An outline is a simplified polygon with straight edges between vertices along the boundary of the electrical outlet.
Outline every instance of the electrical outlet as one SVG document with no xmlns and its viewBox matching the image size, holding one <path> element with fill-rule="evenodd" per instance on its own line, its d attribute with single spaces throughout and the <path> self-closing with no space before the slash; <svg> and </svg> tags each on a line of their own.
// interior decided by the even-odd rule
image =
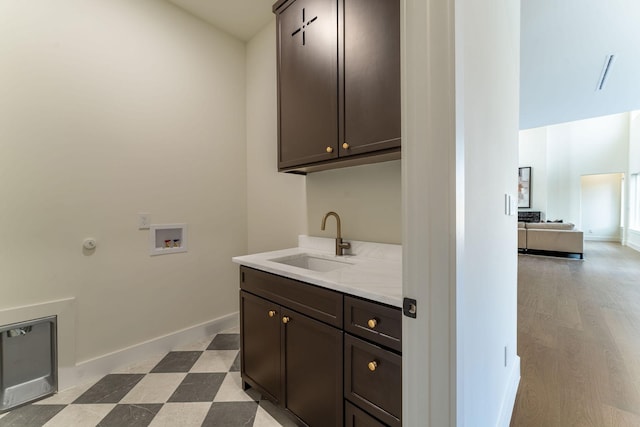
<svg viewBox="0 0 640 427">
<path fill-rule="evenodd" d="M 151 217 L 149 213 L 138 213 L 138 229 L 142 230 L 143 229 L 149 229 L 151 224 Z"/>
</svg>

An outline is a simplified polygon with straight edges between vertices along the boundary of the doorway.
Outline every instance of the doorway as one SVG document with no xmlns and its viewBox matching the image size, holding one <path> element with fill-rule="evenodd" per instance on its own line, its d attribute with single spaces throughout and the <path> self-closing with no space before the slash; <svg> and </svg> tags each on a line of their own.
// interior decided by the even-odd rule
<svg viewBox="0 0 640 427">
<path fill-rule="evenodd" d="M 624 177 L 624 173 L 614 173 L 610 174 L 582 175 L 581 180 L 581 227 L 584 233 L 585 240 L 607 241 L 620 243 L 622 239 L 622 203 L 623 197 L 622 190 Z"/>
</svg>

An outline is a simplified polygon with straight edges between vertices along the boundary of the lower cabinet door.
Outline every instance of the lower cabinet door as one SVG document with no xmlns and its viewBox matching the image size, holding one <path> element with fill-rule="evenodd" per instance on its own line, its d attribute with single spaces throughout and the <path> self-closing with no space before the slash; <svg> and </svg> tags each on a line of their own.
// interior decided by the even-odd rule
<svg viewBox="0 0 640 427">
<path fill-rule="evenodd" d="M 282 398 L 281 345 L 281 310 L 278 305 L 243 291 L 240 293 L 241 327 L 241 349 L 242 353 L 241 366 L 241 372 L 243 379 L 253 386 L 258 388 L 276 402 L 280 402 Z"/>
<path fill-rule="evenodd" d="M 343 395 L 342 391 L 343 379 L 342 369 L 343 353 L 343 332 L 298 313 L 284 310 L 284 314 L 286 318 L 284 340 L 285 383 L 286 387 L 285 407 L 299 417 L 303 422 L 312 427 L 343 426 Z"/>
<path fill-rule="evenodd" d="M 387 426 L 376 419 L 347 401 L 345 401 L 345 427 L 385 427 Z"/>
</svg>

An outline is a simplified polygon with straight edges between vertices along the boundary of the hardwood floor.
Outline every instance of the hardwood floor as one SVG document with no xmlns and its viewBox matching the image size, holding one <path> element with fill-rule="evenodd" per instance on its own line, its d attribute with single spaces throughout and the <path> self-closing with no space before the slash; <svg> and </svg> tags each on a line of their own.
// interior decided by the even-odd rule
<svg viewBox="0 0 640 427">
<path fill-rule="evenodd" d="M 511 422 L 512 427 L 534 426 L 539 427 L 591 426 L 608 427 L 640 426 L 640 253 L 615 243 L 599 242 L 585 242 L 585 261 L 577 260 L 519 255 L 518 292 L 518 353 L 521 358 L 521 380 Z"/>
</svg>

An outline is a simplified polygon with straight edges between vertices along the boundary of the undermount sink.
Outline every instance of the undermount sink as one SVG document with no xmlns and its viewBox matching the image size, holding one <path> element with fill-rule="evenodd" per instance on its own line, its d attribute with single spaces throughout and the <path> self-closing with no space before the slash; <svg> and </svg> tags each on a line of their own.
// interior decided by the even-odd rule
<svg viewBox="0 0 640 427">
<path fill-rule="evenodd" d="M 270 261 L 318 272 L 327 272 L 347 267 L 353 265 L 352 263 L 334 260 L 308 254 L 300 254 L 281 258 L 271 259 Z"/>
</svg>

